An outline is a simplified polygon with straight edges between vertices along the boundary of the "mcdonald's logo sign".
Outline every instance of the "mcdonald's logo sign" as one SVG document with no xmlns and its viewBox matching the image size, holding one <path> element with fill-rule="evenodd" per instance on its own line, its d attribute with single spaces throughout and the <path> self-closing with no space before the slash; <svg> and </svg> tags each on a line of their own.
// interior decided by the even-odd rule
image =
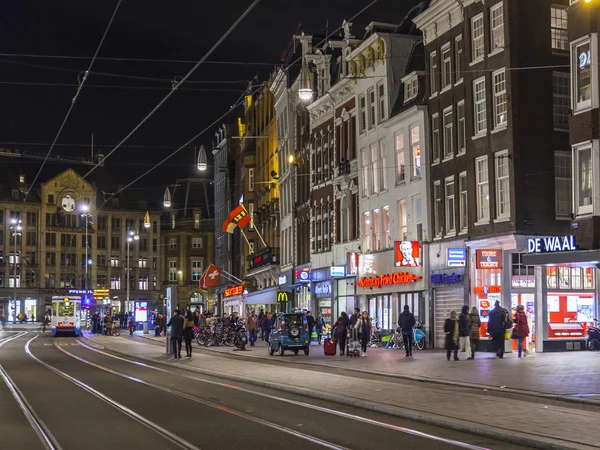
<svg viewBox="0 0 600 450">
<path fill-rule="evenodd" d="M 289 292 L 285 291 L 279 291 L 277 295 L 277 302 L 288 302 L 289 300 Z"/>
</svg>

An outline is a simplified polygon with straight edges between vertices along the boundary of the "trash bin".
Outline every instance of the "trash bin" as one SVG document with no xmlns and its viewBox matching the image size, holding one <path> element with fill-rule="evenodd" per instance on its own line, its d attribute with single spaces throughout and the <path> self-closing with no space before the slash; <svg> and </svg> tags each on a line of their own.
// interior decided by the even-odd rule
<svg viewBox="0 0 600 450">
<path fill-rule="evenodd" d="M 149 326 L 147 321 L 143 323 L 143 334 L 148 334 L 149 332 Z"/>
</svg>

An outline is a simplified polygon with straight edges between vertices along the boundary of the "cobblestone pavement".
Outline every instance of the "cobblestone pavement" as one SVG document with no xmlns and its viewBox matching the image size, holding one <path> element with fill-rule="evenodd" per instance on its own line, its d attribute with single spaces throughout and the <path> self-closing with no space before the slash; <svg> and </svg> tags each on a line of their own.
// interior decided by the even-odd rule
<svg viewBox="0 0 600 450">
<path fill-rule="evenodd" d="M 468 427 L 476 432 L 501 433 L 509 438 L 532 439 L 545 443 L 545 449 L 557 444 L 559 448 L 588 448 L 600 446 L 600 438 L 596 431 L 600 409 L 595 407 L 564 403 L 525 400 L 490 392 L 433 384 L 404 383 L 398 380 L 375 381 L 349 375 L 325 373 L 307 365 L 306 369 L 280 365 L 265 364 L 248 358 L 243 364 L 237 358 L 224 358 L 206 351 L 196 352 L 190 361 L 174 361 L 165 354 L 165 338 L 136 339 L 128 337 L 107 337 L 86 334 L 86 338 L 112 351 L 170 364 L 176 367 L 207 371 L 251 383 L 277 386 L 317 398 L 334 397 L 383 412 L 413 417 L 417 420 L 432 421 L 451 427 Z M 512 377 L 521 376 L 515 370 L 536 361 L 537 356 L 522 360 L 509 358 L 500 362 L 486 357 L 474 363 L 481 365 L 478 372 L 495 377 L 492 372 L 503 363 L 513 364 Z M 438 359 L 449 367 L 466 366 L 474 361 L 465 361 L 448 363 L 440 354 L 429 356 L 423 354 L 400 364 L 418 365 L 421 358 L 431 360 L 422 364 L 439 365 Z M 368 357 L 348 364 L 373 364 Z M 515 428 L 515 421 L 517 417 L 526 418 L 522 424 Z M 338 358 L 341 364 L 346 364 L 347 358 Z M 254 351 L 264 351 L 255 346 Z M 385 355 L 380 359 L 392 358 Z"/>
</svg>

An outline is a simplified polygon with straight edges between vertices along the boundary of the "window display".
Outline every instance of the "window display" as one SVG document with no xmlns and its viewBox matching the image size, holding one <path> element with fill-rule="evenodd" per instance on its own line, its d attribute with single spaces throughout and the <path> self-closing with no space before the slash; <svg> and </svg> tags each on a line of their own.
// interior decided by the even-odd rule
<svg viewBox="0 0 600 450">
<path fill-rule="evenodd" d="M 593 326 L 593 319 L 595 316 L 595 296 L 591 293 L 549 293 L 547 297 L 548 317 L 548 336 L 550 339 L 571 338 L 579 338 L 583 339 L 586 335 L 588 326 Z"/>
<path fill-rule="evenodd" d="M 511 293 L 511 313 L 514 317 L 516 313 L 516 309 L 519 304 L 524 306 L 530 332 L 524 343 L 525 347 L 530 352 L 535 351 L 536 336 L 535 305 L 535 294 L 525 294 Z M 512 347 L 513 351 L 517 349 L 517 341 L 512 339 Z"/>
</svg>

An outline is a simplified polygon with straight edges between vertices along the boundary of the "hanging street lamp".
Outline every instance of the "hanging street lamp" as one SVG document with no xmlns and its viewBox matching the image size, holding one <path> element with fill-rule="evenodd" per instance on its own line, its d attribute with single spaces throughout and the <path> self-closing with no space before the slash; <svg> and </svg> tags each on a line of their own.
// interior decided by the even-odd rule
<svg viewBox="0 0 600 450">
<path fill-rule="evenodd" d="M 172 200 L 170 191 L 168 187 L 167 187 L 164 194 L 163 199 L 163 203 L 164 207 L 168 208 L 172 205 L 171 200 Z"/>
<path fill-rule="evenodd" d="M 197 167 L 199 171 L 206 171 L 208 167 L 207 164 L 207 155 L 204 147 L 203 144 L 200 148 L 198 155 L 197 162 Z"/>
<path fill-rule="evenodd" d="M 145 228 L 147 229 L 151 227 L 151 220 L 149 212 L 147 211 L 145 214 L 144 218 L 144 222 L 143 223 Z"/>
</svg>

